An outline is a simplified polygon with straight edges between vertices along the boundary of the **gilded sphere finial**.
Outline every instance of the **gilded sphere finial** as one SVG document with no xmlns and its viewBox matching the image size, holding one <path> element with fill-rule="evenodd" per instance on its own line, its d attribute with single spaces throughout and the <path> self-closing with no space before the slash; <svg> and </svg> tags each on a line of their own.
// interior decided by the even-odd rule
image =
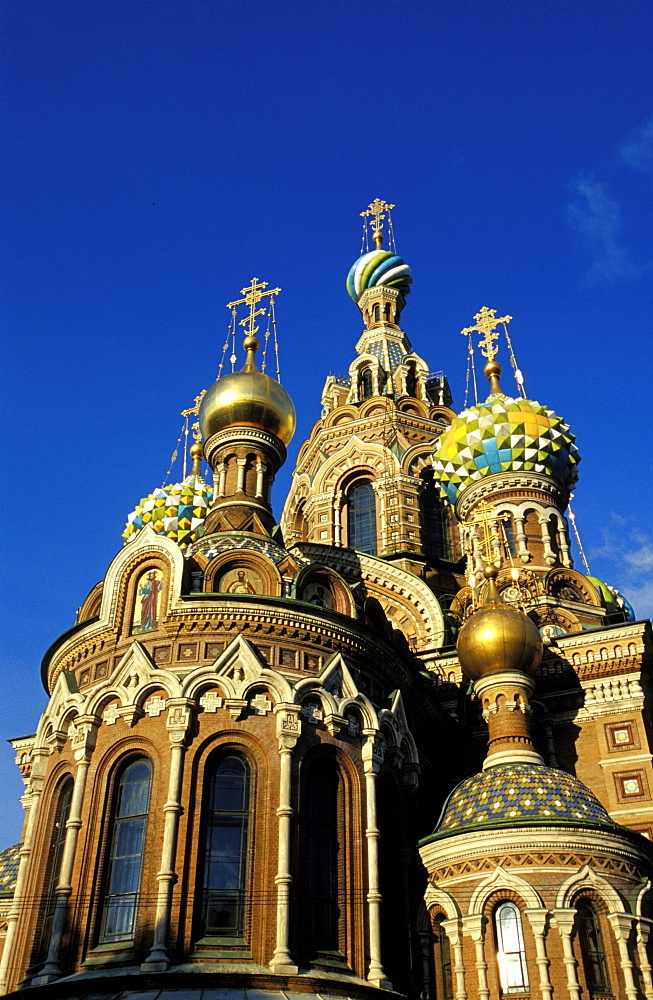
<svg viewBox="0 0 653 1000">
<path fill-rule="evenodd" d="M 193 460 L 197 459 L 201 459 L 203 456 L 203 447 L 200 441 L 195 441 L 190 448 L 190 455 Z"/>
<path fill-rule="evenodd" d="M 251 351 L 256 352 L 259 347 L 259 342 L 257 338 L 253 335 L 249 335 L 245 337 L 243 342 L 243 346 L 246 351 Z"/>
</svg>

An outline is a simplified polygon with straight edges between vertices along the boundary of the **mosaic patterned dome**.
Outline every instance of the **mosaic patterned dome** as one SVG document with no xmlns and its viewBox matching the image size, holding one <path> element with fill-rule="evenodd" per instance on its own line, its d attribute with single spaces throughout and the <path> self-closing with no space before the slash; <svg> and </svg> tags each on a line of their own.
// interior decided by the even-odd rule
<svg viewBox="0 0 653 1000">
<path fill-rule="evenodd" d="M 500 394 L 493 394 L 484 402 L 461 412 L 438 441 L 433 462 L 443 495 L 453 504 L 464 488 L 489 475 L 510 471 L 540 473 L 552 477 L 570 489 L 578 479 L 577 466 L 580 459 L 574 436 L 567 424 L 550 409 L 534 401 L 510 398 Z"/>
<path fill-rule="evenodd" d="M 496 765 L 465 779 L 454 789 L 445 805 L 435 831 L 430 839 L 476 830 L 510 827 L 562 825 L 601 828 L 617 826 L 604 808 L 584 784 L 568 773 L 557 769 L 525 763 Z"/>
<path fill-rule="evenodd" d="M 200 475 L 191 474 L 183 482 L 160 488 L 141 500 L 132 513 L 129 514 L 125 530 L 121 536 L 127 544 L 147 523 L 156 532 L 174 540 L 182 549 L 198 537 L 213 497 L 213 490 Z"/>
<path fill-rule="evenodd" d="M 397 288 L 405 296 L 409 293 L 412 282 L 409 265 L 402 258 L 391 251 L 376 249 L 362 255 L 352 266 L 347 277 L 347 292 L 356 303 L 367 288 L 378 286 L 383 286 Z"/>
<path fill-rule="evenodd" d="M 11 897 L 14 892 L 16 884 L 20 857 L 19 853 L 22 845 L 18 844 L 6 849 L 0 853 L 0 898 Z"/>
</svg>

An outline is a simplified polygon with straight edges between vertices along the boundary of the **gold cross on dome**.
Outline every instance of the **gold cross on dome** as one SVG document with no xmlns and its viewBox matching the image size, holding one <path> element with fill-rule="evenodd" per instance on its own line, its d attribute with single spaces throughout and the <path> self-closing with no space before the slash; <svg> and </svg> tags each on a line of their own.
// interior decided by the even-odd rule
<svg viewBox="0 0 653 1000">
<path fill-rule="evenodd" d="M 512 317 L 508 315 L 496 319 L 496 309 L 488 309 L 485 305 L 475 316 L 476 324 L 462 330 L 461 334 L 468 335 L 475 331 L 483 334 L 483 338 L 479 341 L 479 346 L 483 355 L 490 360 L 494 358 L 498 352 L 498 348 L 493 342 L 498 339 L 499 334 L 495 329 L 499 323 L 507 323 L 511 321 Z"/>
<path fill-rule="evenodd" d="M 192 407 L 181 411 L 181 416 L 187 416 L 193 414 L 198 414 L 202 400 L 207 390 L 202 390 L 200 394 L 196 396 L 194 401 L 195 405 Z"/>
<path fill-rule="evenodd" d="M 254 336 L 259 329 L 254 324 L 256 317 L 264 313 L 265 309 L 256 309 L 257 303 L 265 296 L 270 296 L 272 301 L 275 295 L 281 291 L 281 287 L 265 291 L 268 284 L 267 282 L 259 282 L 255 276 L 248 287 L 241 289 L 241 293 L 244 297 L 227 304 L 227 308 L 232 309 L 235 316 L 235 310 L 238 305 L 246 303 L 249 307 L 249 316 L 240 321 L 240 325 L 245 327 L 248 323 L 250 327 L 244 331 L 247 336 Z"/>
<path fill-rule="evenodd" d="M 378 249 L 382 248 L 383 238 L 383 222 L 385 218 L 385 212 L 394 208 L 395 204 L 390 204 L 378 198 L 376 198 L 373 202 L 369 204 L 368 209 L 360 213 L 361 217 L 373 216 L 371 223 L 374 241 Z"/>
<path fill-rule="evenodd" d="M 499 537 L 499 522 L 507 520 L 510 520 L 510 513 L 505 513 L 497 514 L 496 508 L 486 501 L 482 501 L 478 506 L 470 522 L 471 524 L 480 526 L 483 534 L 483 538 L 481 545 L 484 549 L 484 556 L 487 562 L 492 562 L 492 542 Z"/>
</svg>

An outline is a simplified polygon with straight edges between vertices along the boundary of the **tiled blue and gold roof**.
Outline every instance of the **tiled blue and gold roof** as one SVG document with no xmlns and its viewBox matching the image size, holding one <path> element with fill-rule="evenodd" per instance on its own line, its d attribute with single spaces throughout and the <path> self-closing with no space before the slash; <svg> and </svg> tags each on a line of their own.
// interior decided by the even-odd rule
<svg viewBox="0 0 653 1000">
<path fill-rule="evenodd" d="M 525 763 L 497 765 L 465 779 L 454 789 L 445 805 L 435 831 L 428 840 L 476 830 L 510 827 L 563 825 L 576 827 L 613 828 L 617 826 L 600 803 L 584 784 L 568 773 L 557 769 Z"/>
<path fill-rule="evenodd" d="M 0 898 L 12 897 L 15 889 L 20 859 L 19 853 L 21 844 L 17 844 L 4 850 L 0 854 Z"/>
<path fill-rule="evenodd" d="M 191 474 L 183 482 L 160 488 L 141 500 L 134 510 L 128 517 L 126 528 L 122 535 L 126 543 L 148 523 L 155 532 L 174 540 L 182 549 L 196 539 L 202 527 L 213 498 L 213 490 L 200 475 Z"/>
<path fill-rule="evenodd" d="M 433 463 L 443 494 L 453 503 L 464 488 L 489 475 L 510 471 L 539 473 L 553 477 L 570 489 L 578 479 L 577 466 L 580 459 L 574 436 L 567 424 L 550 409 L 534 401 L 511 398 L 495 393 L 484 402 L 461 412 L 437 442 Z"/>
</svg>

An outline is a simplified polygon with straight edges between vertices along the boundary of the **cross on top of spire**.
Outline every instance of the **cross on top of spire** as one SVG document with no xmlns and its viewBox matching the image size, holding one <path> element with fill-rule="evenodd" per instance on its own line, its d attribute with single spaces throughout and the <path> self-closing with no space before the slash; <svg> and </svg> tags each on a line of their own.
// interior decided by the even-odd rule
<svg viewBox="0 0 653 1000">
<path fill-rule="evenodd" d="M 390 204 L 378 198 L 376 198 L 373 202 L 369 204 L 368 209 L 360 213 L 361 217 L 365 218 L 369 216 L 374 216 L 370 221 L 374 241 L 377 249 L 381 249 L 383 244 L 383 222 L 386 217 L 384 213 L 389 211 L 395 207 L 395 204 Z"/>
<path fill-rule="evenodd" d="M 498 347 L 493 343 L 498 339 L 499 335 L 495 328 L 500 323 L 506 324 L 511 321 L 512 317 L 508 315 L 496 319 L 496 309 L 488 309 L 485 305 L 475 316 L 476 324 L 462 330 L 461 334 L 468 335 L 475 331 L 483 334 L 483 338 L 480 340 L 479 345 L 482 354 L 491 361 L 497 355 Z"/>
<path fill-rule="evenodd" d="M 227 304 L 227 308 L 232 309 L 235 317 L 236 307 L 241 304 L 247 304 L 249 307 L 249 316 L 239 322 L 241 326 L 250 326 L 245 331 L 246 336 L 250 337 L 254 337 L 259 328 L 254 325 L 256 317 L 264 313 L 265 309 L 256 309 L 256 304 L 265 296 L 270 296 L 272 300 L 282 289 L 278 287 L 267 291 L 262 290 L 267 288 L 268 282 L 259 282 L 255 276 L 248 287 L 241 289 L 241 293 L 244 297 L 238 300 L 233 301 Z"/>
</svg>

